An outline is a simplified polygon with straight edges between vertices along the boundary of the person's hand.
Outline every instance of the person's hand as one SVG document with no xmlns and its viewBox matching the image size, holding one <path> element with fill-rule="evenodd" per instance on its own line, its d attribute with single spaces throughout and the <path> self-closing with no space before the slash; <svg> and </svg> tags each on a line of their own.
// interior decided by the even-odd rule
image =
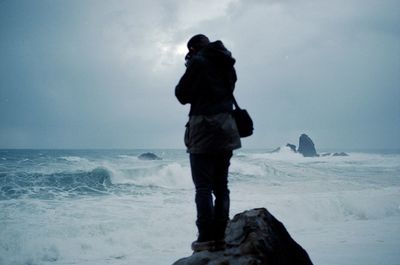
<svg viewBox="0 0 400 265">
<path fill-rule="evenodd" d="M 188 52 L 185 57 L 185 66 L 188 67 L 190 63 L 191 58 L 192 60 L 193 53 L 189 52 Z"/>
</svg>

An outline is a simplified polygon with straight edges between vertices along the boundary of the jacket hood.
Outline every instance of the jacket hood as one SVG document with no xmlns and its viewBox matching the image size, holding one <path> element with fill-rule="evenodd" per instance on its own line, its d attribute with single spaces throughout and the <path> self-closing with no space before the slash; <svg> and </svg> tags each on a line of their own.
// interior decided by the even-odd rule
<svg viewBox="0 0 400 265">
<path fill-rule="evenodd" d="M 212 42 L 199 51 L 199 56 L 202 56 L 217 63 L 219 63 L 225 65 L 232 66 L 235 64 L 235 60 L 232 56 L 231 52 L 228 50 L 226 48 L 221 41 L 217 40 L 219 41 Z"/>
</svg>

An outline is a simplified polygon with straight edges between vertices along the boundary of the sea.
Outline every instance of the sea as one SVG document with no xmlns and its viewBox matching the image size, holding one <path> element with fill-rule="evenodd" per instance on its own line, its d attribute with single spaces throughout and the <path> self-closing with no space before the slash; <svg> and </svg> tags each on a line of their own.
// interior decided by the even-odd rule
<svg viewBox="0 0 400 265">
<path fill-rule="evenodd" d="M 191 177 L 188 155 L 184 150 L 0 150 L 0 265 L 158 265 L 171 264 L 178 259 L 191 255 L 190 244 L 196 239 L 194 189 Z M 237 150 L 231 161 L 229 177 L 231 200 L 230 217 L 248 209 L 264 207 L 283 223 L 292 237 L 307 251 L 314 265 L 400 265 L 400 151 L 349 151 L 347 156 L 326 156 L 306 158 L 283 147 L 279 151 L 273 153 L 268 150 Z M 146 152 L 153 152 L 161 160 L 140 160 L 139 155 Z"/>
</svg>

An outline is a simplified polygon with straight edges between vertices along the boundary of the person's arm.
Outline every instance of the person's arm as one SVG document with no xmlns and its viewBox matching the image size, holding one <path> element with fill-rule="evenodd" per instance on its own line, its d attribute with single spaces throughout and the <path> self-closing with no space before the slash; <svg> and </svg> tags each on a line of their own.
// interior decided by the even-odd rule
<svg viewBox="0 0 400 265">
<path fill-rule="evenodd" d="M 233 93 L 234 87 L 235 89 L 235 84 L 237 80 L 237 78 L 236 71 L 234 67 L 232 67 L 231 82 L 231 89 Z"/>
<path fill-rule="evenodd" d="M 193 95 L 195 94 L 196 84 L 198 83 L 198 79 L 200 75 L 200 62 L 197 60 L 193 59 L 193 60 L 188 66 L 184 74 L 181 78 L 175 89 L 175 95 L 180 103 L 183 104 L 191 103 L 192 101 Z"/>
</svg>

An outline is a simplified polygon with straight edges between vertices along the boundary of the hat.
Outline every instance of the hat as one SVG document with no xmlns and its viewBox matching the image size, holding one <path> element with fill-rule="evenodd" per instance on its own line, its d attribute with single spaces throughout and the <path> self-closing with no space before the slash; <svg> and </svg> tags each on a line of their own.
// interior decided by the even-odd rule
<svg viewBox="0 0 400 265">
<path fill-rule="evenodd" d="M 202 34 L 198 34 L 194 36 L 188 41 L 187 46 L 189 50 L 192 48 L 196 50 L 198 50 L 202 48 L 208 44 L 210 43 L 210 41 L 207 36 L 206 36 Z"/>
</svg>

